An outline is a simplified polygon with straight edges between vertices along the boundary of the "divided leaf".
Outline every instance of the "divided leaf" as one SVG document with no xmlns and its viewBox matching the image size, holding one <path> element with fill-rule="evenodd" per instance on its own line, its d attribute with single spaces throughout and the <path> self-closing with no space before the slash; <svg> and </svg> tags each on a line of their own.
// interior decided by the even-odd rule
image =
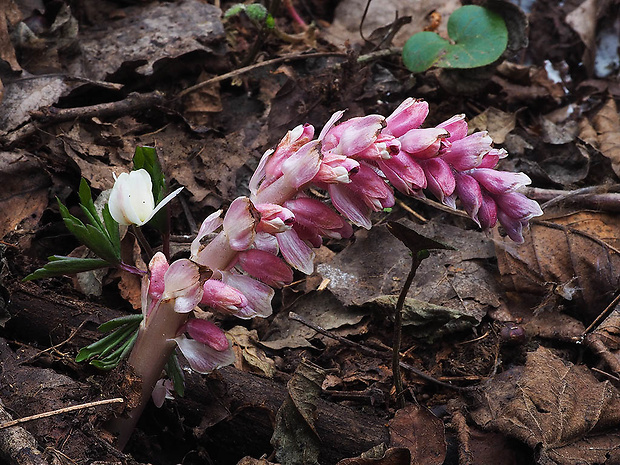
<svg viewBox="0 0 620 465">
<path fill-rule="evenodd" d="M 491 64 L 501 56 L 508 43 L 508 31 L 502 17 L 498 14 L 483 7 L 472 5 L 466 5 L 453 12 L 448 21 L 448 31 L 451 41 L 442 38 L 434 33 L 426 31 L 416 34 L 409 39 L 403 48 L 403 62 L 408 69 L 415 73 L 423 72 L 433 66 L 444 68 L 475 68 Z"/>
</svg>

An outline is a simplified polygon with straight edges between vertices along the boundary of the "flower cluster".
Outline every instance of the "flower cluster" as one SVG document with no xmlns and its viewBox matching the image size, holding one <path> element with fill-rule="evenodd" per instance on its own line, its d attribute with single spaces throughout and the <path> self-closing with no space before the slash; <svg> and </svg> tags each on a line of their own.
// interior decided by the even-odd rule
<svg viewBox="0 0 620 465">
<path fill-rule="evenodd" d="M 464 115 L 457 115 L 434 127 L 421 128 L 429 110 L 427 102 L 408 98 L 387 118 L 377 115 L 353 118 L 338 124 L 344 112 L 335 113 L 316 138 L 312 125 L 299 126 L 288 132 L 276 148 L 265 153 L 250 181 L 250 196 L 235 199 L 224 216 L 220 210 L 206 218 L 191 246 L 191 257 L 169 264 L 161 253 L 152 258 L 143 287 L 144 324 L 147 329 L 153 312 L 166 302 L 171 310 L 185 317 L 172 320 L 177 324 L 171 338 L 185 355 L 194 370 L 205 372 L 232 362 L 232 351 L 224 332 L 203 316 L 191 317 L 196 305 L 205 305 L 213 312 L 247 318 L 270 316 L 273 289 L 293 282 L 293 268 L 307 274 L 312 273 L 314 252 L 324 238 L 346 238 L 352 235 L 351 223 L 366 228 L 371 228 L 371 213 L 392 206 L 395 201 L 392 186 L 405 195 L 422 196 L 429 192 L 446 205 L 456 207 L 457 200 L 482 230 L 489 230 L 499 221 L 514 241 L 523 242 L 522 230 L 531 218 L 543 214 L 538 204 L 515 191 L 531 181 L 525 174 L 498 171 L 493 168 L 507 152 L 493 147 L 491 138 L 484 132 L 469 134 Z M 110 201 L 110 212 L 121 223 L 144 224 L 157 210 L 148 194 L 150 186 L 137 171 L 134 185 L 129 185 L 129 177 L 119 176 Z M 310 187 L 328 193 L 331 205 L 311 195 Z M 141 184 L 144 192 L 130 197 Z"/>
</svg>

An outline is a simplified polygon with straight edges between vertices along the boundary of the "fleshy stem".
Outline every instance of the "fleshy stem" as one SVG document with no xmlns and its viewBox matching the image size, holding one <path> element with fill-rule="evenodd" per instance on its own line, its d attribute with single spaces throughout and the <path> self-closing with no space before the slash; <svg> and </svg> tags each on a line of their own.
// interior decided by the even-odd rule
<svg viewBox="0 0 620 465">
<path fill-rule="evenodd" d="M 405 408 L 405 400 L 403 396 L 404 391 L 400 368 L 400 352 L 402 336 L 402 312 L 406 297 L 416 274 L 418 268 L 422 261 L 419 254 L 427 251 L 424 250 L 412 256 L 411 268 L 399 295 L 395 309 L 394 320 L 393 351 L 392 361 L 393 381 L 395 387 L 396 397 L 399 408 Z"/>
</svg>

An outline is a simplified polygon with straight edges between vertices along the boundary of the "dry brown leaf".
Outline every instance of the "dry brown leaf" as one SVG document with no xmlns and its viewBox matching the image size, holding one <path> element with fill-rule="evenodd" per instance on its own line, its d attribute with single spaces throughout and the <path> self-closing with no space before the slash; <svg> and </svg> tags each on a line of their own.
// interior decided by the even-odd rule
<svg viewBox="0 0 620 465">
<path fill-rule="evenodd" d="M 567 24 L 578 34 L 585 46 L 585 48 L 582 59 L 589 73 L 592 72 L 594 61 L 594 55 L 596 47 L 597 23 L 597 11 L 599 4 L 599 0 L 585 0 L 575 9 L 571 13 L 567 14 L 565 19 Z"/>
<path fill-rule="evenodd" d="M 498 265 L 507 288 L 520 292 L 546 295 L 546 300 L 540 307 L 552 307 L 566 300 L 573 300 L 578 306 L 583 320 L 592 321 L 612 299 L 612 293 L 618 288 L 620 272 L 620 255 L 616 252 L 620 246 L 620 217 L 602 212 L 578 212 L 543 221 L 533 222 L 524 244 L 516 244 L 505 238 L 498 238 L 496 242 Z"/>
<path fill-rule="evenodd" d="M 610 98 L 594 117 L 592 123 L 598 134 L 598 147 L 602 154 L 612 161 L 612 167 L 617 176 L 620 176 L 620 116 L 614 99 Z"/>
<path fill-rule="evenodd" d="M 339 461 L 337 465 L 409 465 L 411 462 L 411 457 L 408 449 L 395 447 L 385 450 L 385 445 L 382 444 L 361 455 L 361 457 L 349 458 Z M 376 449 L 382 449 L 382 450 L 375 452 Z"/>
<path fill-rule="evenodd" d="M 226 333 L 233 338 L 233 349 L 235 353 L 235 367 L 240 370 L 261 373 L 270 378 L 275 375 L 275 361 L 266 356 L 264 352 L 255 345 L 258 340 L 258 336 L 256 330 L 249 331 L 247 328 L 240 326 L 235 326 Z"/>
<path fill-rule="evenodd" d="M 51 182 L 47 173 L 41 166 L 38 160 L 33 156 L 25 152 L 18 151 L 14 152 L 0 152 L 0 195 L 0 210 L 1 214 L 0 227 L 0 239 L 13 230 L 21 223 L 24 229 L 29 230 L 35 227 L 48 203 L 48 188 Z"/>
<path fill-rule="evenodd" d="M 411 404 L 397 411 L 393 419 L 389 421 L 390 445 L 394 447 L 404 447 L 410 450 L 411 456 L 411 464 L 438 465 L 443 464 L 446 457 L 447 448 L 443 421 L 438 418 L 426 408 L 416 404 Z"/>
<path fill-rule="evenodd" d="M 21 14 L 19 9 L 13 0 L 0 0 L 0 60 L 6 61 L 12 70 L 17 72 L 22 70 L 17 60 L 10 36 L 9 31 L 9 27 L 15 24 L 21 20 Z"/>
<path fill-rule="evenodd" d="M 508 134 L 515 128 L 516 120 L 516 113 L 507 113 L 495 108 L 491 107 L 482 113 L 473 118 L 469 123 L 469 129 L 472 133 L 474 130 L 487 131 L 495 143 L 499 144 L 503 144 Z"/>
<path fill-rule="evenodd" d="M 525 367 L 514 368 L 496 376 L 484 390 L 477 393 L 477 407 L 470 412 L 473 420 L 485 430 L 497 431 L 522 441 L 532 449 L 541 450 L 538 463 L 567 465 L 613 463 L 606 461 L 609 454 L 616 453 L 620 447 L 620 435 L 617 429 L 620 424 L 620 393 L 608 382 L 599 382 L 586 367 L 572 364 L 557 357 L 548 349 L 541 347 L 536 351 L 528 354 Z"/>
</svg>

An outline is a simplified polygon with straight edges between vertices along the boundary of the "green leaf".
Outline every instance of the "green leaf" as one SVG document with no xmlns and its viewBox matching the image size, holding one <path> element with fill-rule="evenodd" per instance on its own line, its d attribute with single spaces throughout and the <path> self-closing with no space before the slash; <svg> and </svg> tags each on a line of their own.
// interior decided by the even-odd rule
<svg viewBox="0 0 620 465">
<path fill-rule="evenodd" d="M 180 397 L 184 397 L 184 375 L 179 362 L 177 354 L 173 352 L 168 360 L 165 368 L 167 375 L 173 382 L 175 391 Z"/>
<path fill-rule="evenodd" d="M 239 14 L 244 11 L 245 11 L 246 7 L 246 5 L 240 3 L 232 6 L 224 13 L 224 19 L 227 19 L 231 17 Z"/>
<path fill-rule="evenodd" d="M 58 200 L 60 212 L 66 227 L 77 239 L 95 253 L 99 257 L 114 265 L 120 262 L 120 245 L 118 249 L 110 242 L 107 233 L 92 225 L 84 225 L 81 220 L 70 214 L 68 209 Z"/>
<path fill-rule="evenodd" d="M 105 230 L 112 246 L 115 252 L 116 256 L 120 257 L 120 240 L 119 225 L 113 218 L 110 213 L 108 204 L 106 204 L 102 210 L 102 214 L 104 221 Z"/>
<path fill-rule="evenodd" d="M 103 268 L 109 266 L 108 262 L 102 259 L 96 258 L 80 258 L 55 255 L 48 257 L 49 262 L 29 275 L 22 280 L 27 281 L 35 279 L 47 278 L 55 276 L 59 276 L 67 274 L 73 274 Z"/>
<path fill-rule="evenodd" d="M 246 5 L 245 12 L 249 18 L 251 20 L 257 23 L 262 23 L 267 17 L 269 13 L 267 9 L 262 4 L 256 3 L 254 4 Z"/>
<path fill-rule="evenodd" d="M 93 202 L 91 190 L 86 180 L 83 177 L 80 182 L 79 191 L 79 195 L 81 206 L 83 210 L 88 217 L 91 223 L 92 224 L 100 229 L 103 229 L 103 225 L 100 219 L 97 211 Z"/>
<path fill-rule="evenodd" d="M 102 324 L 98 328 L 98 332 L 106 333 L 113 330 L 130 323 L 135 324 L 136 330 L 139 325 L 143 319 L 143 314 L 132 314 L 112 319 Z"/>
<path fill-rule="evenodd" d="M 448 34 L 453 43 L 440 37 L 434 33 L 426 31 L 416 34 L 409 39 L 403 48 L 403 62 L 408 69 L 415 73 L 424 71 L 433 66 L 448 68 L 474 68 L 484 66 L 492 63 L 500 57 L 506 48 L 508 40 L 508 32 L 503 18 L 498 14 L 483 7 L 472 5 L 466 5 L 453 12 L 448 21 Z"/>
<path fill-rule="evenodd" d="M 144 146 L 136 146 L 135 153 L 133 159 L 134 170 L 145 169 L 150 175 L 152 182 L 152 190 L 155 202 L 156 205 L 165 197 L 165 177 L 161 166 L 158 159 L 156 149 L 152 147 Z"/>
</svg>

